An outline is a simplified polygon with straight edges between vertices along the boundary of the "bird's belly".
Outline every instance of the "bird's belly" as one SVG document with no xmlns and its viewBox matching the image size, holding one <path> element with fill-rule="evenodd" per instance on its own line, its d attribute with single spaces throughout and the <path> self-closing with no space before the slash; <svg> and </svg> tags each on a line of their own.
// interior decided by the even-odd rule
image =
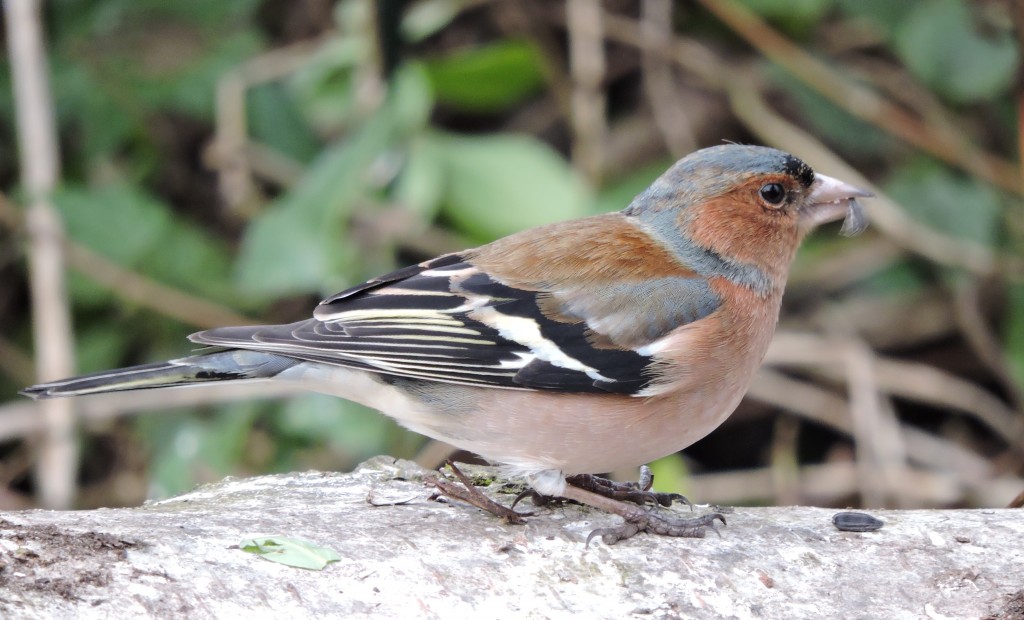
<svg viewBox="0 0 1024 620">
<path fill-rule="evenodd" d="M 735 409 L 747 387 L 747 380 L 734 375 L 719 383 L 710 383 L 671 395 L 647 398 L 608 394 L 553 394 L 545 391 L 492 389 L 433 383 L 392 384 L 365 372 L 308 363 L 280 378 L 294 380 L 307 389 L 339 396 L 379 410 L 409 429 L 475 453 L 496 464 L 507 465 L 515 474 L 528 475 L 553 470 L 569 475 L 579 473 L 601 473 L 644 464 L 687 447 L 719 426 Z"/>
<path fill-rule="evenodd" d="M 711 390 L 709 394 L 694 394 L 653 400 L 617 395 L 571 394 L 554 395 L 542 392 L 479 390 L 479 406 L 448 418 L 441 417 L 426 425 L 419 421 L 400 421 L 411 429 L 481 455 L 492 462 L 509 466 L 517 473 L 527 475 L 555 469 L 567 475 L 579 473 L 599 473 L 638 466 L 683 449 L 711 432 L 727 418 L 742 397 L 742 391 Z"/>
</svg>

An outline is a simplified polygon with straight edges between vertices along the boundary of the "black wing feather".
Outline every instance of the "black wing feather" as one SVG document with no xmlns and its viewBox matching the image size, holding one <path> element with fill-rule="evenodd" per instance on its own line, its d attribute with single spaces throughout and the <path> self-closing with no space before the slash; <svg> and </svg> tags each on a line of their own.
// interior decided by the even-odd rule
<svg viewBox="0 0 1024 620">
<path fill-rule="evenodd" d="M 376 278 L 326 299 L 317 307 L 315 318 L 287 325 L 217 328 L 192 335 L 193 342 L 218 346 L 269 351 L 304 360 L 362 369 L 386 375 L 425 380 L 516 389 L 534 389 L 580 392 L 636 394 L 650 381 L 651 357 L 616 347 L 595 347 L 593 332 L 584 321 L 556 320 L 544 315 L 538 303 L 540 293 L 507 286 L 482 273 L 458 254 L 451 254 Z M 518 326 L 527 326 L 527 337 L 505 326 L 502 317 L 511 317 Z M 550 348 L 555 347 L 558 359 L 551 358 Z"/>
</svg>

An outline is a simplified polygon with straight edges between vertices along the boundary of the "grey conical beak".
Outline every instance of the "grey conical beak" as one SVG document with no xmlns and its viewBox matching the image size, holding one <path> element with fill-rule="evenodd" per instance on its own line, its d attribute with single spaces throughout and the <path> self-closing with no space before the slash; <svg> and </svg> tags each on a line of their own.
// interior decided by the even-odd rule
<svg viewBox="0 0 1024 620">
<path fill-rule="evenodd" d="M 816 174 L 808 195 L 800 212 L 801 221 L 805 227 L 810 228 L 846 217 L 840 233 L 847 236 L 859 234 L 867 227 L 868 222 L 863 207 L 856 199 L 861 198 L 872 197 L 873 193 L 822 174 Z"/>
</svg>

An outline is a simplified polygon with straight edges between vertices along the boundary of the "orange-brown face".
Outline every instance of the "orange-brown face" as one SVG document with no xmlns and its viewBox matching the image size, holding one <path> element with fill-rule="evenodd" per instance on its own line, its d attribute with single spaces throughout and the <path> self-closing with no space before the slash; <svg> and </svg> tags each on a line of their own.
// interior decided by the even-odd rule
<svg viewBox="0 0 1024 620">
<path fill-rule="evenodd" d="M 809 191 L 794 175 L 782 173 L 752 175 L 719 196 L 681 211 L 679 215 L 681 228 L 688 233 L 693 242 L 732 260 L 757 266 L 772 274 L 781 267 L 787 269 L 804 233 L 804 229 L 800 224 L 800 210 Z"/>
<path fill-rule="evenodd" d="M 802 161 L 788 153 L 765 147 L 734 145 L 723 145 L 697 151 L 678 162 L 633 201 L 624 214 L 638 219 L 652 233 L 669 244 L 697 272 L 707 276 L 723 273 L 752 273 L 748 268 L 761 271 L 776 285 L 784 282 L 789 265 L 804 234 L 821 223 L 838 219 L 847 211 L 856 216 L 852 232 L 863 227 L 862 215 L 854 198 L 868 193 L 824 175 L 818 175 Z"/>
</svg>

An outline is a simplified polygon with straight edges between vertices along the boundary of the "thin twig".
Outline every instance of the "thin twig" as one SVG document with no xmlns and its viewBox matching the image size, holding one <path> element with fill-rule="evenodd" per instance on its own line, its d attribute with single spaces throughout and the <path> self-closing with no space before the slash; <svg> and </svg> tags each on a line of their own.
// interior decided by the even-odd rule
<svg viewBox="0 0 1024 620">
<path fill-rule="evenodd" d="M 672 42 L 672 0 L 642 0 L 642 26 L 647 44 L 642 47 L 643 83 L 652 114 L 661 131 L 664 142 L 673 156 L 680 157 L 696 149 L 697 143 L 686 108 L 678 104 L 679 96 L 676 88 L 672 65 L 665 57 L 664 52 L 659 54 L 651 53 L 654 48 L 670 49 Z"/>
<path fill-rule="evenodd" d="M 1009 394 L 1018 410 L 1024 411 L 1024 390 L 1016 381 L 1006 355 L 1000 342 L 990 329 L 981 310 L 979 284 L 976 279 L 963 278 L 956 286 L 953 297 L 954 316 L 967 343 L 985 366 L 990 370 L 999 381 L 1005 391 Z"/>
<path fill-rule="evenodd" d="M 259 381 L 199 384 L 181 387 L 163 389 L 157 399 L 150 391 L 127 391 L 76 397 L 79 409 L 79 418 L 83 425 L 104 424 L 113 419 L 144 413 L 218 404 L 253 399 L 268 400 L 292 397 L 307 393 L 295 386 L 281 382 Z M 24 399 L 0 407 L 0 441 L 27 437 L 42 430 L 44 423 L 40 415 L 40 408 L 44 403 L 66 401 L 71 399 L 57 399 L 35 402 Z"/>
<path fill-rule="evenodd" d="M 885 196 L 865 178 L 816 139 L 775 112 L 766 104 L 762 95 L 752 83 L 753 76 L 731 68 L 711 50 L 698 42 L 676 36 L 671 46 L 654 46 L 645 38 L 643 28 L 635 20 L 606 14 L 604 22 L 606 34 L 610 39 L 633 45 L 652 54 L 666 56 L 704 81 L 707 87 L 727 92 L 734 113 L 754 133 L 765 142 L 814 162 L 815 168 L 873 190 L 877 196 L 872 200 L 870 213 L 873 222 L 888 235 L 903 246 L 938 263 L 964 267 L 978 274 L 987 275 L 995 270 L 997 257 L 991 250 L 977 244 L 953 238 L 921 224 L 906 215 L 905 211 Z M 876 109 L 878 96 L 863 88 L 846 82 L 829 70 L 829 80 L 840 82 L 838 89 L 853 99 L 835 101 L 845 109 L 868 96 Z M 795 49 L 800 59 L 814 64 L 816 69 L 819 62 L 773 31 L 775 38 L 781 38 L 787 50 Z M 557 22 L 560 18 L 552 13 L 546 13 L 547 18 Z M 1010 183 L 1003 173 L 1003 184 Z M 701 0 L 707 4 L 718 4 L 709 0 Z"/>
<path fill-rule="evenodd" d="M 808 53 L 771 27 L 752 11 L 735 0 L 700 0 L 701 4 L 725 23 L 752 46 L 839 107 L 856 117 L 870 123 L 952 165 L 962 169 L 1005 190 L 1019 195 L 1021 191 L 1021 178 L 1014 165 L 975 146 L 963 132 L 950 130 L 943 126 L 930 125 L 872 91 L 844 78 L 831 66 Z"/>
<path fill-rule="evenodd" d="M 54 113 L 48 79 L 48 69 L 41 25 L 39 0 L 9 0 L 5 3 L 7 35 L 15 99 L 22 183 L 30 200 L 25 220 L 30 243 L 28 252 L 38 377 L 43 380 L 53 380 L 74 372 L 73 343 L 69 305 L 64 282 L 63 226 L 58 214 L 49 201 L 59 175 L 59 160 Z M 40 503 L 49 508 L 69 508 L 74 500 L 78 454 L 75 438 L 75 413 L 72 401 L 50 401 L 41 410 L 46 423 L 39 448 L 36 470 Z"/>
<path fill-rule="evenodd" d="M 760 92 L 746 80 L 737 80 L 729 90 L 732 107 L 738 118 L 763 141 L 814 163 L 816 169 L 869 189 L 876 194 L 871 200 L 869 211 L 872 223 L 901 245 L 940 264 L 960 266 L 982 275 L 992 274 L 996 266 L 996 255 L 989 249 L 979 244 L 951 237 L 916 221 L 865 177 L 843 161 L 815 137 L 784 118 L 769 107 Z"/>
<path fill-rule="evenodd" d="M 252 320 L 226 307 L 160 283 L 128 269 L 82 245 L 69 241 L 65 245 L 69 261 L 79 272 L 110 290 L 120 297 L 186 324 L 204 328 L 209 328 L 227 325 L 253 325 Z"/>
<path fill-rule="evenodd" d="M 262 201 L 252 177 L 251 151 L 254 147 L 248 138 L 246 95 L 248 90 L 258 85 L 279 79 L 296 71 L 303 66 L 314 53 L 321 48 L 330 35 L 310 41 L 304 41 L 268 52 L 251 59 L 227 72 L 218 81 L 216 91 L 216 137 L 207 152 L 207 159 L 211 166 L 218 170 L 221 194 L 228 206 L 245 217 L 250 217 L 258 211 L 258 204 Z M 264 159 L 268 156 L 260 152 Z"/>
<path fill-rule="evenodd" d="M 592 186 L 600 185 L 604 156 L 604 144 L 606 136 L 606 101 L 603 85 L 605 74 L 604 42 L 601 3 L 590 0 L 567 0 L 566 5 L 570 65 L 573 88 L 571 98 L 572 114 L 570 118 L 573 132 L 572 158 L 577 167 Z"/>
<path fill-rule="evenodd" d="M 910 399 L 968 414 L 994 432 L 1010 446 L 1020 445 L 1024 423 L 1016 413 L 986 391 L 965 380 L 931 366 L 874 356 L 876 388 L 893 396 Z M 839 370 L 844 361 L 846 342 L 813 334 L 781 331 L 776 334 L 764 362 L 770 366 L 799 365 L 817 374 L 841 380 L 843 376 Z"/>
<path fill-rule="evenodd" d="M 81 274 L 101 285 L 123 299 L 177 320 L 185 324 L 205 328 L 217 327 L 227 325 L 241 325 L 254 324 L 252 320 L 231 309 L 153 280 L 139 273 L 126 268 L 82 245 L 70 239 L 64 239 L 63 247 L 71 266 Z M 0 193 L 0 224 L 16 231 L 25 225 L 5 197 Z"/>
</svg>

